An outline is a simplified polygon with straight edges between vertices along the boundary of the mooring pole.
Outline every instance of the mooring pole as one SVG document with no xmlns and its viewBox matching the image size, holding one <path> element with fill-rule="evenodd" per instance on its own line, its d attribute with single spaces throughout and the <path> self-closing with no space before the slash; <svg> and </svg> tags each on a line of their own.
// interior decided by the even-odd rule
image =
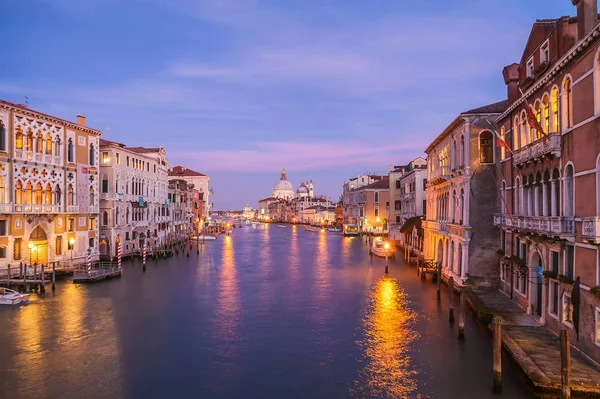
<svg viewBox="0 0 600 399">
<path fill-rule="evenodd" d="M 561 330 L 560 335 L 561 363 L 561 399 L 571 399 L 570 381 L 570 340 L 569 335 L 567 330 Z"/>
<path fill-rule="evenodd" d="M 493 391 L 498 393 L 502 391 L 502 367 L 501 363 L 502 345 L 502 322 L 499 316 L 495 316 L 493 320 Z"/>
<path fill-rule="evenodd" d="M 463 338 L 465 337 L 464 331 L 465 321 L 465 291 L 463 286 L 460 291 L 460 303 L 459 307 L 458 324 L 459 322 L 458 331 L 458 337 L 462 339 Z"/>
</svg>

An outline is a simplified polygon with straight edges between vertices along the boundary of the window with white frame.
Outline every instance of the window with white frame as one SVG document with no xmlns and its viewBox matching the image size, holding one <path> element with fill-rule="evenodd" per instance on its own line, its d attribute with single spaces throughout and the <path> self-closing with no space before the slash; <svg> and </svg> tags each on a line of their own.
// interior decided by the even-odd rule
<svg viewBox="0 0 600 399">
<path fill-rule="evenodd" d="M 527 61 L 526 68 L 526 76 L 529 77 L 533 77 L 534 66 L 534 62 L 533 57 Z"/>
<path fill-rule="evenodd" d="M 541 46 L 540 51 L 540 61 L 542 64 L 548 62 L 549 62 L 549 42 L 548 40 Z"/>
<path fill-rule="evenodd" d="M 562 306 L 563 304 L 562 313 L 562 319 L 563 323 L 568 325 L 572 325 L 573 319 L 573 306 L 570 294 L 564 293 L 563 297 Z"/>
</svg>

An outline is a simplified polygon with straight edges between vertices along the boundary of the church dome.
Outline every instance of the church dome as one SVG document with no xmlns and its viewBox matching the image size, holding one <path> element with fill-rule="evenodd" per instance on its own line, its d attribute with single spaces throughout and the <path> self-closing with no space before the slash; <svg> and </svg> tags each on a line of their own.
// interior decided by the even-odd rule
<svg viewBox="0 0 600 399">
<path fill-rule="evenodd" d="M 294 190 L 293 186 L 291 182 L 287 180 L 287 176 L 284 168 L 280 177 L 280 181 L 275 185 L 273 190 L 272 197 L 284 199 L 290 199 L 294 198 Z"/>
<path fill-rule="evenodd" d="M 303 184 L 301 184 L 298 188 L 296 192 L 298 194 L 308 194 L 308 188 Z"/>
</svg>

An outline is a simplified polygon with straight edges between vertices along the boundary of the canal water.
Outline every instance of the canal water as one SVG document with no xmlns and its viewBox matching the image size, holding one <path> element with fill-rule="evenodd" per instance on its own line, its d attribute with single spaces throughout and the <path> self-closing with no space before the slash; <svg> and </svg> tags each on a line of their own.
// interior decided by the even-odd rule
<svg viewBox="0 0 600 399">
<path fill-rule="evenodd" d="M 231 237 L 222 236 L 216 241 L 204 243 L 198 256 L 195 245 L 189 257 L 180 254 L 167 260 L 149 261 L 145 274 L 139 261 L 125 262 L 122 278 L 87 286 L 66 282 L 57 284 L 56 292 L 32 297 L 32 304 L 15 309 L 0 309 L 0 398 L 436 398 L 498 398 L 492 392 L 492 341 L 468 313 L 464 341 L 457 340 L 457 326 L 448 324 L 448 294 L 444 288 L 441 305 L 437 303 L 435 284 L 420 281 L 415 270 L 398 259 L 391 261 L 389 275 L 384 275 L 384 259 L 369 259 L 367 245 L 360 238 L 344 238 L 338 233 L 306 231 L 301 227 L 272 224 L 254 229 L 249 226 L 234 229 Z M 502 397 L 515 398 L 531 397 L 515 368 L 505 358 Z"/>
</svg>

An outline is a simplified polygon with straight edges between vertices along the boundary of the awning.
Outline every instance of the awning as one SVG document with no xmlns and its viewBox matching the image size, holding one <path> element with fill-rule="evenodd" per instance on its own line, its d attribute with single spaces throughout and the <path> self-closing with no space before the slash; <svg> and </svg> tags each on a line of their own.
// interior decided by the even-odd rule
<svg viewBox="0 0 600 399">
<path fill-rule="evenodd" d="M 416 228 L 417 232 L 417 235 L 421 237 L 423 236 L 424 231 L 422 227 L 422 221 L 420 216 L 415 216 L 417 217 L 412 217 L 406 220 L 405 222 L 400 229 L 401 233 L 403 233 L 408 234 L 412 232 L 413 228 Z"/>
</svg>

